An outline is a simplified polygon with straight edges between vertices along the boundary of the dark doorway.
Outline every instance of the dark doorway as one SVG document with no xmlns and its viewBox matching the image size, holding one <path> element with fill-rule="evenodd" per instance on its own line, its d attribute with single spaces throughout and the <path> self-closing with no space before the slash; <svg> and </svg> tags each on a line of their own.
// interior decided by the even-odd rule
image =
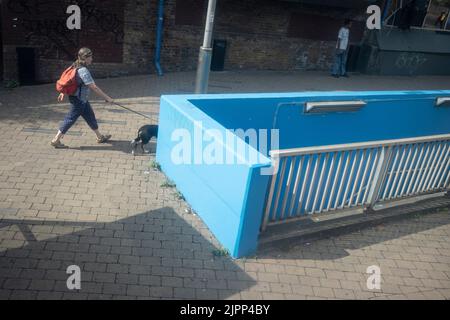
<svg viewBox="0 0 450 320">
<path fill-rule="evenodd" d="M 346 71 L 351 72 L 356 72 L 358 68 L 358 63 L 360 51 L 361 47 L 359 46 L 354 45 L 350 45 L 349 48 L 349 50 L 347 58 Z"/>
<path fill-rule="evenodd" d="M 18 73 L 20 85 L 28 85 L 35 84 L 36 80 L 35 75 L 35 48 L 17 48 Z"/>
</svg>

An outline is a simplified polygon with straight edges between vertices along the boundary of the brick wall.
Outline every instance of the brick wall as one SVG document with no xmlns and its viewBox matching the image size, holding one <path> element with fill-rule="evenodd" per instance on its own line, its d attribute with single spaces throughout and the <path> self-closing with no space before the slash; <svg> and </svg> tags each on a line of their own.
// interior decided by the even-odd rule
<svg viewBox="0 0 450 320">
<path fill-rule="evenodd" d="M 158 0 L 74 0 L 4 0 L 2 5 L 4 56 L 4 79 L 17 79 L 17 57 L 14 48 L 21 46 L 33 47 L 37 51 L 36 74 L 38 81 L 54 81 L 64 67 L 71 63 L 79 47 L 88 45 L 94 52 L 94 64 L 91 69 L 96 77 L 152 73 L 156 72 L 153 63 L 155 44 Z M 217 5 L 214 38 L 227 41 L 224 70 L 329 70 L 336 40 L 320 36 L 307 39 L 294 28 L 317 28 L 317 25 L 299 25 L 295 14 L 307 14 L 313 18 L 319 16 L 336 23 L 348 17 L 361 17 L 361 9 L 356 10 L 317 7 L 276 0 L 219 0 Z M 197 63 L 199 47 L 202 43 L 207 5 L 207 0 L 166 0 L 164 7 L 164 28 L 161 64 L 165 72 L 195 70 Z M 82 29 L 77 31 L 64 28 L 68 16 L 65 12 L 68 4 L 78 3 L 82 10 Z"/>
<path fill-rule="evenodd" d="M 346 18 L 361 20 L 365 19 L 360 8 L 356 9 L 323 8 L 296 3 L 271 0 L 220 0 L 217 4 L 214 32 L 214 38 L 227 41 L 224 70 L 300 70 L 328 70 L 331 66 L 337 33 L 341 22 Z M 202 43 L 207 4 L 207 0 L 187 0 L 192 2 L 204 2 L 201 26 L 193 25 L 181 25 L 176 23 L 175 14 L 178 3 L 186 0 L 167 0 L 164 40 L 164 48 L 162 52 L 162 65 L 165 70 L 194 70 L 196 66 L 199 48 Z M 308 39 L 289 35 L 289 29 L 292 25 L 296 13 L 302 13 L 322 17 L 337 25 L 332 40 L 327 37 L 322 37 Z M 356 24 L 357 34 L 353 42 L 358 42 L 361 37 L 362 24 Z M 320 28 L 321 25 L 313 24 L 300 27 L 311 28 Z"/>
<path fill-rule="evenodd" d="M 31 47 L 35 49 L 36 55 L 36 77 L 38 82 L 45 82 L 52 81 L 58 78 L 63 68 L 68 66 L 75 58 L 78 48 L 86 46 L 92 49 L 94 53 L 94 63 L 92 70 L 96 77 L 101 77 L 152 72 L 150 63 L 151 45 L 154 41 L 154 25 L 156 20 L 150 12 L 149 1 L 141 0 L 105 0 L 101 2 L 93 0 L 77 0 L 82 12 L 81 30 L 68 30 L 66 26 L 66 20 L 69 15 L 65 12 L 69 4 L 74 4 L 73 0 L 29 0 L 23 1 L 7 0 L 2 2 L 2 8 L 4 68 L 4 78 L 18 80 L 18 75 L 16 47 Z"/>
</svg>

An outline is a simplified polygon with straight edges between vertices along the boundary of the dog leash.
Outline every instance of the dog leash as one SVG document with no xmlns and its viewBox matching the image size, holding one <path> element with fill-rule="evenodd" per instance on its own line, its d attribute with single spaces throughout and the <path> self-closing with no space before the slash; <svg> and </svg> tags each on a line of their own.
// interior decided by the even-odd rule
<svg viewBox="0 0 450 320">
<path fill-rule="evenodd" d="M 152 118 L 137 111 L 131 109 L 120 104 L 116 102 L 114 102 L 112 103 L 127 110 L 137 114 L 148 119 L 152 120 Z"/>
</svg>

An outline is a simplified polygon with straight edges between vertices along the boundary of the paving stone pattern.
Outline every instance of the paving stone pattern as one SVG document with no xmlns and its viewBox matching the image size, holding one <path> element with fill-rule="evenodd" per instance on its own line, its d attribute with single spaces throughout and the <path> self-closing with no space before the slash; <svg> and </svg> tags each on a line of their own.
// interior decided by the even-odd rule
<svg viewBox="0 0 450 320">
<path fill-rule="evenodd" d="M 163 174 L 149 165 L 154 158 L 155 144 L 150 145 L 151 155 L 131 155 L 129 143 L 135 136 L 138 128 L 150 121 L 128 112 L 116 112 L 117 108 L 92 97 L 91 101 L 100 123 L 100 131 L 114 135 L 110 144 L 97 144 L 94 135 L 81 118 L 71 131 L 78 134 L 67 135 L 63 140 L 71 149 L 57 151 L 48 145 L 69 107 L 68 103 L 58 104 L 53 84 L 0 90 L 0 299 L 446 299 L 450 298 L 450 210 L 423 215 L 304 244 L 259 249 L 255 256 L 238 260 L 216 255 L 221 246 L 199 218 L 188 210 L 188 205 L 177 197 L 176 188 L 160 187 L 167 180 Z M 321 90 L 443 89 L 450 86 L 449 77 L 379 77 L 355 76 L 349 79 L 333 79 L 326 74 L 263 72 L 235 73 L 224 72 L 211 74 L 211 92 L 245 92 Z M 152 123 L 157 123 L 160 94 L 193 92 L 195 73 L 172 73 L 159 78 L 155 75 L 98 80 L 98 85 L 120 102 L 135 110 L 152 115 Z M 81 267 L 81 290 L 67 289 L 67 268 L 70 264 Z M 367 289 L 367 266 L 376 265 L 381 268 L 381 290 Z"/>
</svg>

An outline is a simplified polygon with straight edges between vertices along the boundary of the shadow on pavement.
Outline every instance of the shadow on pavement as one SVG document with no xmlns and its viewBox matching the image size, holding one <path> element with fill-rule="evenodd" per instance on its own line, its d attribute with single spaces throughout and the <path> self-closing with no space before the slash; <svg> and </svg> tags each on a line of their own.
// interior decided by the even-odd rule
<svg viewBox="0 0 450 320">
<path fill-rule="evenodd" d="M 18 104 L 19 105 L 5 104 L 0 107 L 0 121 L 4 121 L 6 120 L 17 123 L 31 125 L 35 125 L 39 126 L 44 122 L 49 122 L 54 121 L 58 123 L 62 121 L 64 117 L 69 110 L 68 105 L 61 105 L 61 109 L 52 108 L 44 106 L 39 105 L 27 106 L 22 103 Z"/>
<path fill-rule="evenodd" d="M 257 255 L 258 259 L 270 258 L 285 259 L 301 259 L 324 260 L 330 260 L 343 258 L 350 255 L 348 250 L 356 250 L 411 235 L 450 224 L 450 208 L 448 207 L 426 212 L 418 213 L 414 213 L 409 217 L 404 217 L 394 221 L 385 222 L 373 227 L 362 228 L 355 231 L 343 231 L 336 235 L 325 237 L 322 239 L 314 240 L 305 243 L 295 239 L 286 240 L 276 243 L 268 243 L 261 245 L 258 249 Z M 442 214 L 442 212 L 447 212 L 447 214 Z"/>
<path fill-rule="evenodd" d="M 7 248 L 8 241 L 0 243 L 0 298 L 5 299 L 112 299 L 130 298 L 155 299 L 224 299 L 256 284 L 229 256 L 219 256 L 215 246 L 187 222 L 190 218 L 182 219 L 172 208 L 167 207 L 108 223 L 55 221 L 49 220 L 0 220 L 0 230 L 16 231 L 15 239 L 23 239 L 26 245 L 16 248 Z M 69 265 L 78 265 L 81 270 L 81 290 L 68 290 L 66 283 L 69 276 L 66 272 Z"/>
<path fill-rule="evenodd" d="M 132 148 L 130 142 L 131 141 L 115 140 L 110 140 L 109 142 L 102 144 L 74 147 L 68 147 L 73 150 L 88 151 L 102 151 L 100 152 L 109 151 L 120 151 L 124 153 L 129 154 L 132 156 L 131 152 Z M 145 146 L 145 150 L 150 151 L 147 153 L 142 153 L 140 145 L 136 148 L 135 156 L 144 156 L 155 155 L 156 149 L 156 141 L 152 141 Z"/>
</svg>

